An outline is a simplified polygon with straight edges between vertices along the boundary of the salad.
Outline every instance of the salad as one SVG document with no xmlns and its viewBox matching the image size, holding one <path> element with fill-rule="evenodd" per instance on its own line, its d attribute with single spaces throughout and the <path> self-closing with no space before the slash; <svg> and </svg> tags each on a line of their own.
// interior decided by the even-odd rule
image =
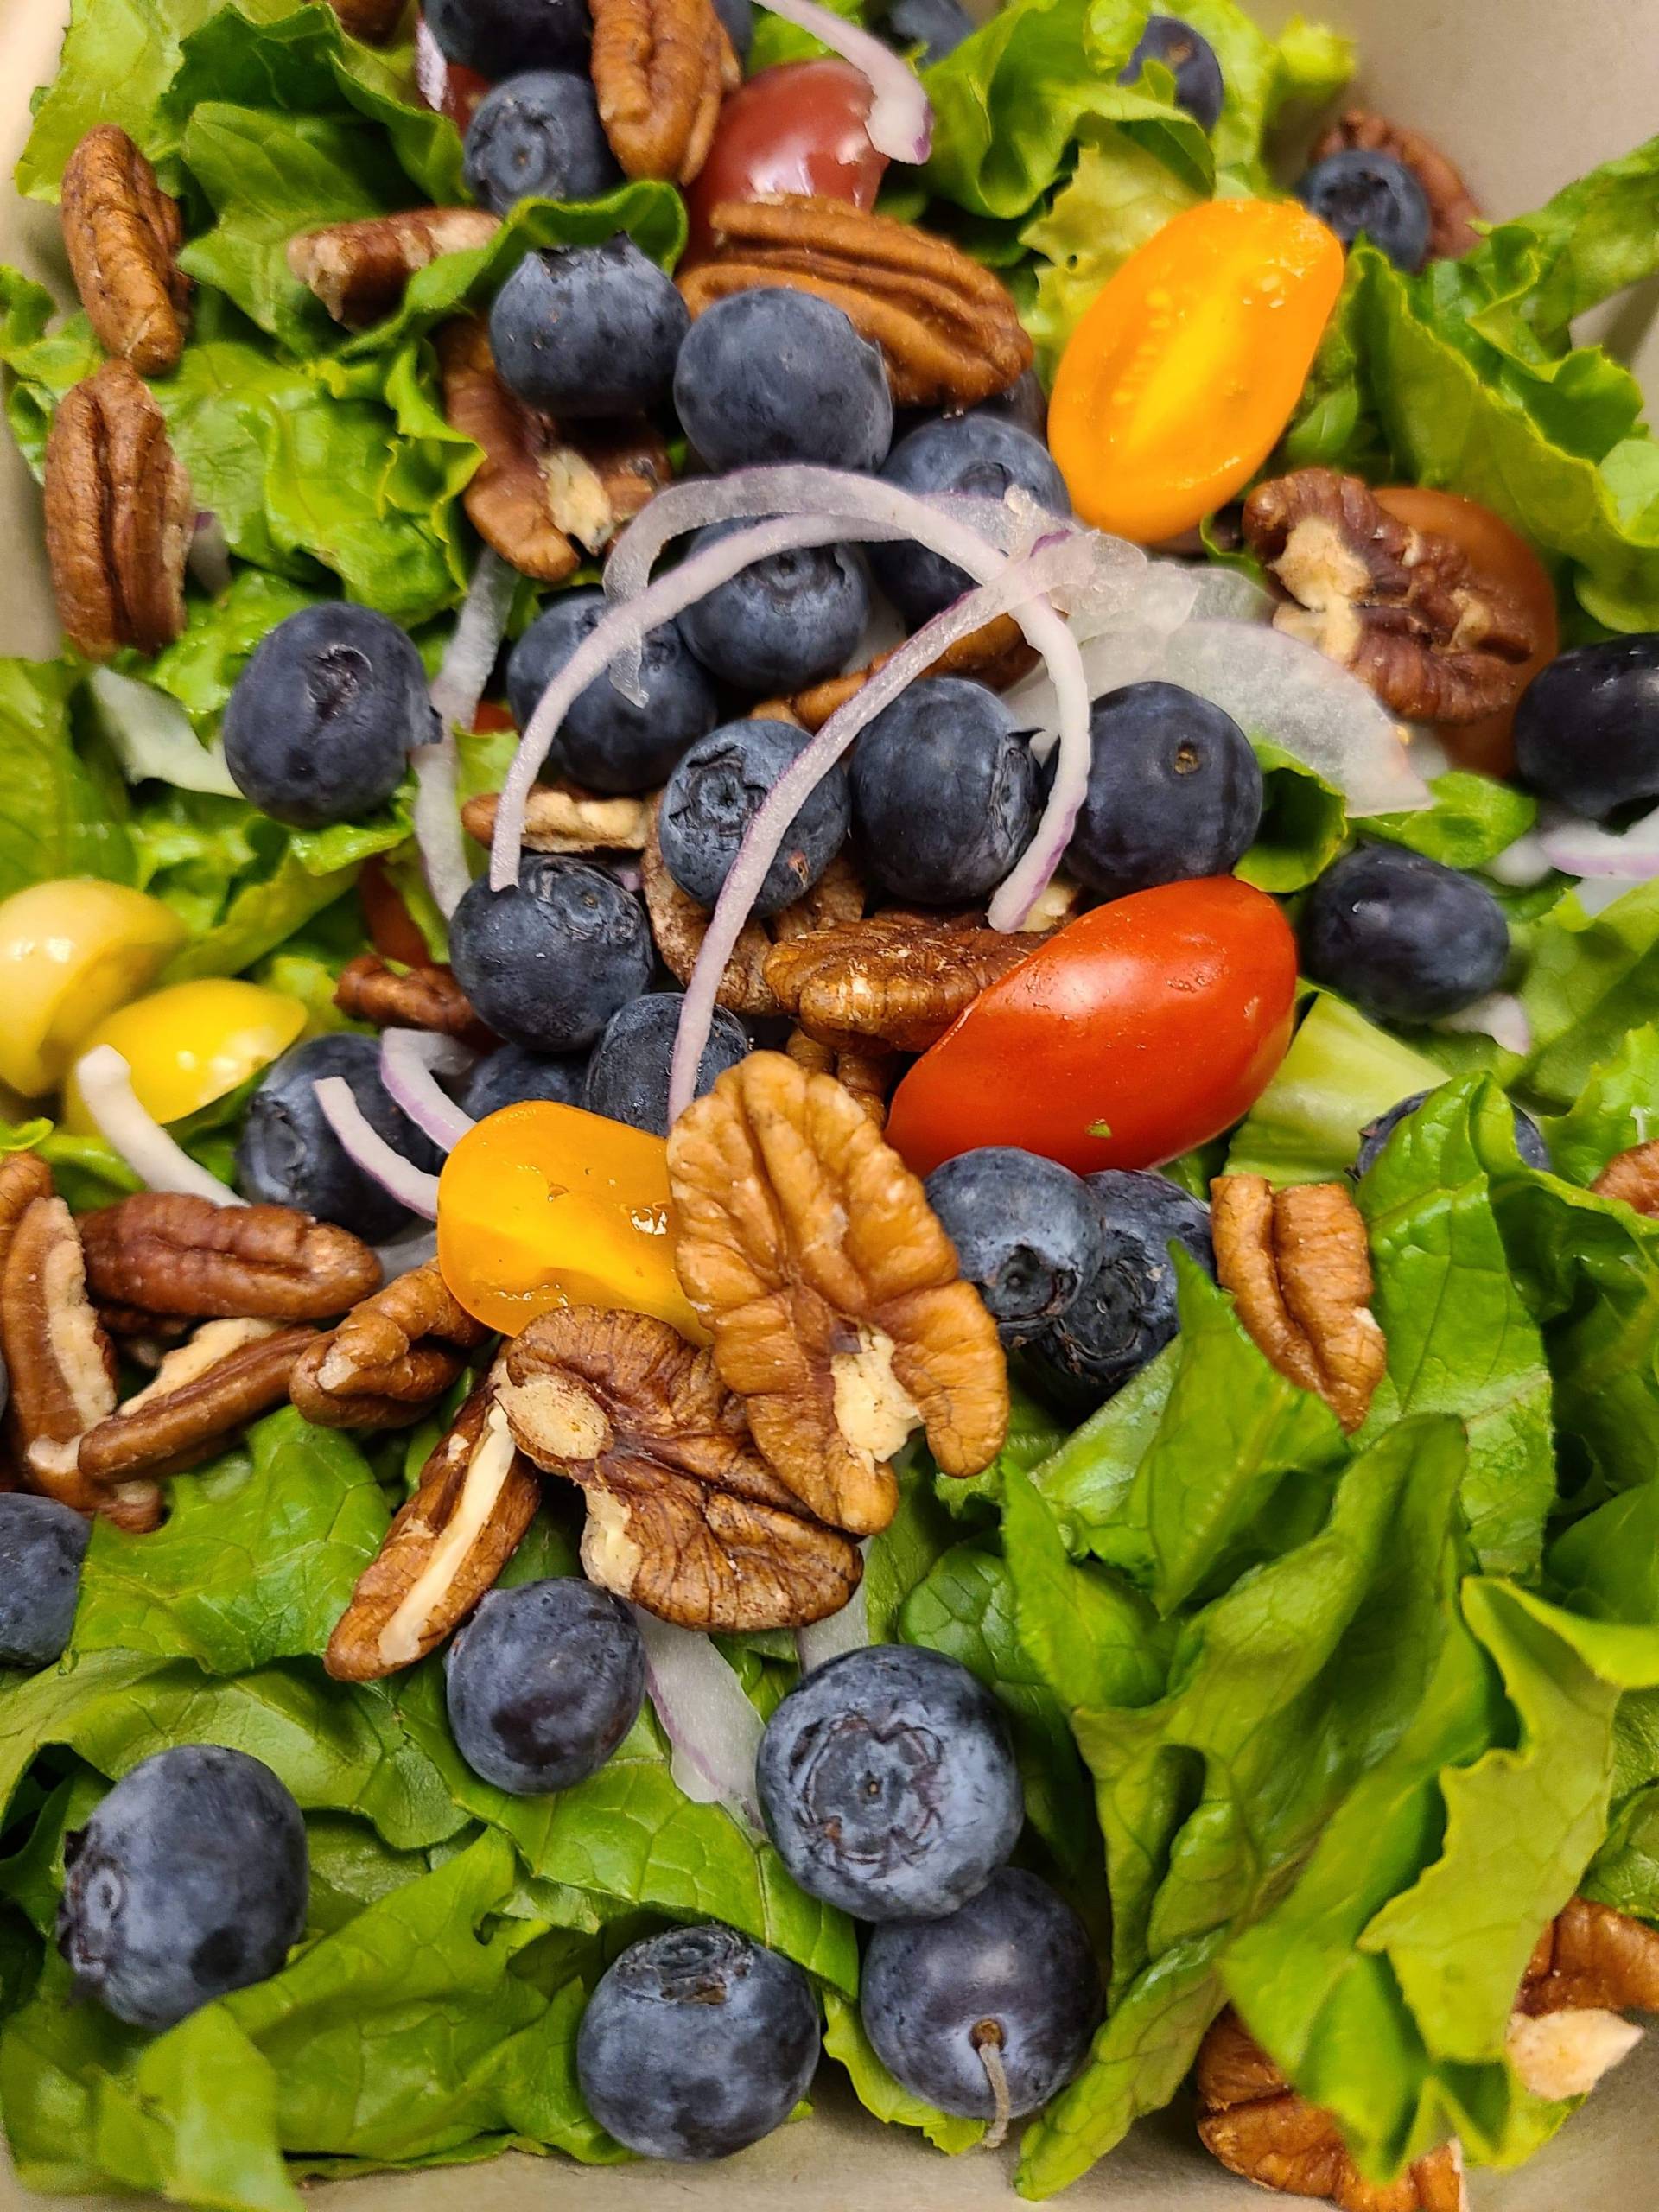
<svg viewBox="0 0 1659 2212">
<path fill-rule="evenodd" d="M 1061 2191 L 1190 2087 L 1205 2147 L 1243 2179 L 1361 2212 L 1454 2212 L 1470 2166 L 1514 2166 L 1566 2124 L 1659 2002 L 1659 463 L 1631 375 L 1571 326 L 1659 264 L 1659 139 L 1499 223 L 1410 123 L 1341 103 L 1355 57 L 1317 23 L 1268 36 L 1230 0 L 1016 0 L 976 29 L 954 0 L 75 0 L 56 77 L 37 94 L 19 188 L 59 207 L 79 307 L 0 270 L 10 429 L 41 480 L 64 657 L 0 662 L 1 1131 L 0 2117 L 26 2184 L 281 2212 L 304 2179 L 555 2151 L 588 2162 L 721 2158 L 784 2125 L 833 2064 L 873 2115 L 955 2154 L 1017 2137 L 1020 2193 Z"/>
</svg>

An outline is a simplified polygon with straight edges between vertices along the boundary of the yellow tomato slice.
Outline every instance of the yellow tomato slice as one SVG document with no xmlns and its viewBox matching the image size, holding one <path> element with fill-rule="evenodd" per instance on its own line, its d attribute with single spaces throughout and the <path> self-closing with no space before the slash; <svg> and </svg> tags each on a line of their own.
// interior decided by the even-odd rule
<svg viewBox="0 0 1659 2212">
<path fill-rule="evenodd" d="M 166 1124 L 195 1113 L 257 1074 L 299 1037 L 308 1019 L 303 1003 L 293 996 L 242 981 L 207 978 L 177 984 L 130 1003 L 103 1020 L 83 1041 L 83 1051 L 102 1044 L 113 1046 L 129 1062 L 136 1096 L 153 1118 Z M 65 1091 L 65 1126 L 75 1133 L 92 1134 L 96 1127 L 72 1074 Z"/>
<path fill-rule="evenodd" d="M 180 918 L 162 903 L 126 887 L 86 878 L 41 882 L 0 904 L 0 1081 L 29 1099 L 39 1098 L 56 1087 L 90 1033 L 111 1012 L 146 988 L 187 934 Z"/>
</svg>

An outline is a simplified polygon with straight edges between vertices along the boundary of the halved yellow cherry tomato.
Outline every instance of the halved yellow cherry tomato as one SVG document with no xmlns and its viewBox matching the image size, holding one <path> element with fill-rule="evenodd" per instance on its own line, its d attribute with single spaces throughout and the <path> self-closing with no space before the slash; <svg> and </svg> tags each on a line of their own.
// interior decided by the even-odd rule
<svg viewBox="0 0 1659 2212">
<path fill-rule="evenodd" d="M 1226 199 L 1198 206 L 1173 218 L 1116 271 L 1077 325 L 1061 361 L 1047 419 L 1050 445 L 1080 518 L 1094 526 L 1138 543 L 1154 543 L 1188 530 L 1243 488 L 1278 441 L 1294 408 L 1343 282 L 1344 254 L 1336 235 L 1298 203 Z"/>
<path fill-rule="evenodd" d="M 101 1045 L 113 1046 L 129 1063 L 136 1097 L 150 1115 L 163 1124 L 181 1119 L 223 1096 L 265 1067 L 300 1036 L 307 1020 L 306 1007 L 297 998 L 245 982 L 227 979 L 205 979 L 177 984 L 132 1002 L 105 1019 L 83 1041 L 82 1051 Z M 65 1090 L 64 1125 L 76 1134 L 92 1134 L 97 1128 L 72 1073 Z"/>
<path fill-rule="evenodd" d="M 57 1086 L 90 1032 L 109 1014 L 146 988 L 186 936 L 184 925 L 167 906 L 130 887 L 92 879 L 67 879 L 36 884 L 0 903 L 0 1082 L 33 1100 Z"/>
<path fill-rule="evenodd" d="M 453 1148 L 441 1176 L 438 1205 L 439 1261 L 445 1281 L 467 1313 L 493 1330 L 515 1335 L 543 1311 L 583 1305 L 653 1314 L 701 1342 L 705 1337 L 678 1283 L 673 1266 L 665 1141 L 655 1135 L 556 1102 L 524 1101 L 486 1117 Z"/>
</svg>

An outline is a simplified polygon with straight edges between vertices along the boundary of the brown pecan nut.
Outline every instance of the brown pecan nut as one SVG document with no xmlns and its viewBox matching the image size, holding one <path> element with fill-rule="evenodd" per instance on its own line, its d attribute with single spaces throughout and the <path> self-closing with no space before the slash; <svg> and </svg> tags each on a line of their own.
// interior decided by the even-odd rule
<svg viewBox="0 0 1659 2212">
<path fill-rule="evenodd" d="M 471 1394 L 452 1427 L 426 1462 L 417 1491 L 396 1516 L 379 1552 L 361 1575 L 329 1642 L 324 1666 L 337 1681 L 377 1680 L 416 1662 L 441 1643 L 490 1590 L 529 1528 L 540 1500 L 540 1484 L 530 1465 L 517 1451 L 505 1420 L 486 1385 Z"/>
<path fill-rule="evenodd" d="M 394 36 L 406 11 L 407 0 L 328 0 L 346 34 L 365 43 L 378 45 L 388 43 Z"/>
<path fill-rule="evenodd" d="M 1659 2012 L 1659 1930 L 1599 1902 L 1575 1896 L 1543 1932 L 1527 1967 L 1517 1999 L 1517 2010 L 1532 2017 L 1588 2007 Z"/>
<path fill-rule="evenodd" d="M 95 125 L 78 143 L 63 173 L 60 210 L 65 247 L 79 296 L 96 335 L 108 353 L 124 358 L 144 375 L 164 375 L 177 366 L 184 340 L 190 283 L 175 264 L 183 234 L 178 204 L 162 190 L 149 161 L 124 130 L 111 123 Z"/>
<path fill-rule="evenodd" d="M 915 915 L 886 913 L 845 924 L 774 948 L 765 961 L 765 977 L 778 1002 L 810 1036 L 839 1052 L 868 1052 L 873 1046 L 917 1053 L 936 1042 L 983 989 L 1017 966 L 1041 940 L 1040 934 L 957 928 Z"/>
<path fill-rule="evenodd" d="M 541 1468 L 578 1484 L 588 1504 L 581 1554 L 588 1578 L 661 1618 L 687 1628 L 731 1631 L 804 1626 L 841 1609 L 858 1586 L 862 1561 L 855 1543 L 812 1518 L 755 1450 L 741 1403 L 722 1386 L 709 1353 L 694 1349 L 664 1322 L 637 1313 L 578 1307 L 543 1314 L 505 1348 L 495 1377 L 498 1398 L 519 1446 Z"/>
<path fill-rule="evenodd" d="M 154 1315 L 302 1321 L 328 1319 L 347 1309 L 379 1285 L 381 1267 L 372 1249 L 344 1229 L 280 1205 L 232 1206 L 185 1194 L 143 1192 L 89 1213 L 79 1223 L 94 1299 Z"/>
<path fill-rule="evenodd" d="M 1450 161 L 1423 135 L 1358 108 L 1347 110 L 1317 139 L 1310 158 L 1316 162 L 1344 149 L 1378 152 L 1392 156 L 1414 175 L 1427 200 L 1431 219 L 1428 254 L 1430 259 L 1459 258 L 1478 243 L 1480 234 L 1474 226 L 1481 211 L 1463 177 Z"/>
<path fill-rule="evenodd" d="M 476 208 L 421 208 L 385 216 L 331 226 L 295 236 L 286 250 L 291 274 L 314 293 L 334 320 L 353 329 L 370 327 L 397 309 L 411 276 L 446 254 L 487 246 L 499 227 L 499 218 Z"/>
<path fill-rule="evenodd" d="M 1461 2155 L 1457 2143 L 1449 2143 L 1413 2164 L 1396 2183 L 1376 2183 L 1365 2180 L 1348 2152 L 1333 2118 L 1295 2095 L 1281 2073 L 1230 2009 L 1214 2022 L 1200 2050 L 1196 2075 L 1200 2109 L 1198 2133 L 1206 2147 L 1227 2170 L 1269 2190 L 1331 2201 L 1342 2212 L 1468 2212 Z"/>
<path fill-rule="evenodd" d="M 1346 1187 L 1337 1185 L 1306 1185 L 1274 1189 L 1262 1176 L 1232 1174 L 1211 1184 L 1211 1224 L 1219 1281 L 1236 1299 L 1239 1319 L 1268 1360 L 1298 1386 L 1322 1395 L 1350 1433 L 1362 1424 L 1387 1364 L 1386 1340 L 1369 1306 L 1373 1286 L 1365 1225 Z"/>
<path fill-rule="evenodd" d="M 589 66 L 601 123 L 617 161 L 627 176 L 691 184 L 707 159 L 723 97 L 741 81 L 737 56 L 711 0 L 592 0 L 594 31 Z"/>
<path fill-rule="evenodd" d="M 1659 1215 L 1659 1139 L 1627 1149 L 1611 1160 L 1590 1186 L 1596 1195 L 1627 1204 L 1637 1212 L 1648 1216 Z"/>
<path fill-rule="evenodd" d="M 1292 597 L 1275 616 L 1275 626 L 1313 645 L 1358 677 L 1395 714 L 1408 721 L 1449 726 L 1477 721 L 1513 706 L 1527 677 L 1526 664 L 1541 643 L 1525 608 L 1505 586 L 1477 572 L 1465 551 L 1446 537 L 1413 528 L 1387 512 L 1360 478 L 1313 467 L 1257 486 L 1244 504 L 1245 540 Z"/>
<path fill-rule="evenodd" d="M 70 642 L 89 660 L 107 661 L 125 646 L 152 655 L 180 636 L 186 621 L 182 581 L 195 513 L 189 480 L 174 454 L 162 414 L 131 363 L 118 358 L 75 385 L 59 405 L 47 443 L 44 475 L 45 528 L 49 564 L 60 620 Z"/>
<path fill-rule="evenodd" d="M 890 1459 L 914 1428 L 924 1426 L 935 1461 L 950 1475 L 979 1472 L 1002 1446 L 1009 1413 L 1007 1366 L 995 1326 L 976 1291 L 960 1278 L 955 1250 L 929 1207 L 922 1187 L 840 1083 L 802 1070 L 783 1054 L 756 1052 L 728 1071 L 679 1118 L 668 1139 L 677 1271 L 691 1303 L 711 1335 L 720 1377 L 744 1399 L 752 1431 L 764 1457 L 816 1517 L 862 1535 L 887 1526 L 898 1498 Z"/>
<path fill-rule="evenodd" d="M 294 1404 L 305 1418 L 317 1426 L 351 1428 L 384 1428 L 406 1426 L 419 1419 L 460 1376 L 467 1354 L 484 1342 L 487 1333 L 454 1299 L 435 1260 L 389 1283 L 353 1308 L 330 1337 L 309 1346 L 295 1368 L 289 1388 Z"/>
<path fill-rule="evenodd" d="M 530 850 L 554 854 L 641 851 L 648 840 L 655 801 L 654 796 L 613 796 L 591 792 L 563 779 L 536 785 L 530 793 L 525 812 L 523 843 Z M 466 802 L 461 812 L 464 829 L 485 847 L 493 841 L 499 794 L 481 794 Z"/>
<path fill-rule="evenodd" d="M 347 1016 L 382 1028 L 417 1029 L 460 1039 L 477 1038 L 483 1026 L 450 967 L 435 963 L 395 969 L 378 953 L 367 952 L 354 957 L 342 969 L 334 993 L 334 1005 Z"/>
<path fill-rule="evenodd" d="M 722 201 L 712 212 L 713 256 L 682 273 L 679 285 L 694 316 L 734 292 L 778 285 L 809 291 L 843 308 L 862 335 L 882 350 L 895 404 L 900 406 L 969 406 L 1008 389 L 1031 365 L 1034 352 L 1007 289 L 995 275 L 947 241 L 913 226 L 825 198 L 779 194 L 762 201 Z"/>
<path fill-rule="evenodd" d="M 789 1058 L 807 1073 L 831 1076 L 843 1085 L 879 1131 L 885 1126 L 888 1097 L 897 1077 L 895 1056 L 879 1048 L 837 1052 L 797 1027 L 791 1033 L 784 1047 Z"/>
<path fill-rule="evenodd" d="M 187 1343 L 164 1356 L 152 1381 L 80 1438 L 78 1465 L 82 1475 L 105 1484 L 145 1474 L 175 1473 L 194 1465 L 254 1419 L 286 1399 L 295 1363 L 315 1338 L 312 1328 L 255 1319 L 219 1319 L 205 1323 Z"/>
<path fill-rule="evenodd" d="M 955 641 L 925 672 L 931 677 L 954 675 L 971 678 L 995 690 L 1005 690 L 1031 671 L 1038 658 L 1012 616 L 999 616 L 988 625 Z M 822 682 L 758 712 L 783 715 L 815 732 L 861 690 L 892 656 L 891 652 L 878 656 L 863 668 Z"/>
</svg>

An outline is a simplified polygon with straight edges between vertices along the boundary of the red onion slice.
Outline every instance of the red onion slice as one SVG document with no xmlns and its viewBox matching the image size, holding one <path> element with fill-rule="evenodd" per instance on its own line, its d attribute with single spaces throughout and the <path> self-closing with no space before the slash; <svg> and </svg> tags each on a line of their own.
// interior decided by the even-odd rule
<svg viewBox="0 0 1659 2212">
<path fill-rule="evenodd" d="M 762 0 L 772 12 L 814 36 L 867 77 L 874 97 L 865 126 L 873 146 L 893 159 L 912 166 L 926 162 L 931 152 L 933 119 L 931 102 L 910 63 L 868 31 L 810 0 Z"/>
<path fill-rule="evenodd" d="M 195 1195 L 221 1205 L 241 1206 L 247 1202 L 191 1158 L 138 1101 L 133 1090 L 129 1063 L 113 1046 L 97 1046 L 77 1062 L 73 1077 L 101 1136 L 151 1191 Z"/>
<path fill-rule="evenodd" d="M 1627 882 L 1647 881 L 1659 875 L 1659 807 L 1615 832 L 1575 817 L 1540 828 L 1536 840 L 1539 853 L 1552 868 L 1580 878 L 1616 879 Z"/>
<path fill-rule="evenodd" d="M 423 1171 L 390 1145 L 368 1122 L 349 1084 L 341 1077 L 326 1077 L 316 1081 L 314 1089 L 320 1109 L 348 1157 L 410 1211 L 429 1221 L 436 1220 L 438 1178 Z"/>
<path fill-rule="evenodd" d="M 1505 1050 L 1526 1058 L 1531 1052 L 1533 1042 L 1531 1023 L 1521 1000 L 1510 993 L 1492 993 L 1437 1021 L 1433 1026 L 1445 1032 L 1487 1035 Z"/>
<path fill-rule="evenodd" d="M 475 1124 L 474 1118 L 465 1112 L 435 1079 L 439 1072 L 460 1074 L 472 1063 L 473 1056 L 448 1038 L 415 1030 L 388 1029 L 382 1038 L 380 1065 L 382 1080 L 394 1103 L 422 1132 L 447 1154 Z"/>
<path fill-rule="evenodd" d="M 849 1652 L 867 1648 L 871 1643 L 866 1593 L 862 1580 L 841 1611 L 796 1631 L 797 1655 L 803 1675 Z M 860 1548 L 868 1561 L 869 1539 Z"/>
<path fill-rule="evenodd" d="M 447 94 L 448 67 L 447 60 L 428 26 L 423 13 L 416 16 L 415 38 L 414 72 L 416 87 L 423 103 L 435 113 L 442 112 Z"/>
<path fill-rule="evenodd" d="M 721 1803 L 741 1825 L 764 1834 L 756 1796 L 755 1766 L 764 1725 L 732 1669 L 708 1636 L 666 1623 L 635 1605 L 632 1611 L 645 1646 L 647 1693 L 671 1747 L 671 1772 L 683 1794 L 696 1803 Z"/>
<path fill-rule="evenodd" d="M 480 557 L 452 639 L 430 690 L 431 702 L 442 727 L 437 740 L 412 748 L 410 757 L 417 783 L 412 822 L 429 889 L 447 921 L 472 882 L 459 810 L 456 730 L 470 731 L 503 639 L 518 582 L 518 571 L 488 548 Z"/>
</svg>

